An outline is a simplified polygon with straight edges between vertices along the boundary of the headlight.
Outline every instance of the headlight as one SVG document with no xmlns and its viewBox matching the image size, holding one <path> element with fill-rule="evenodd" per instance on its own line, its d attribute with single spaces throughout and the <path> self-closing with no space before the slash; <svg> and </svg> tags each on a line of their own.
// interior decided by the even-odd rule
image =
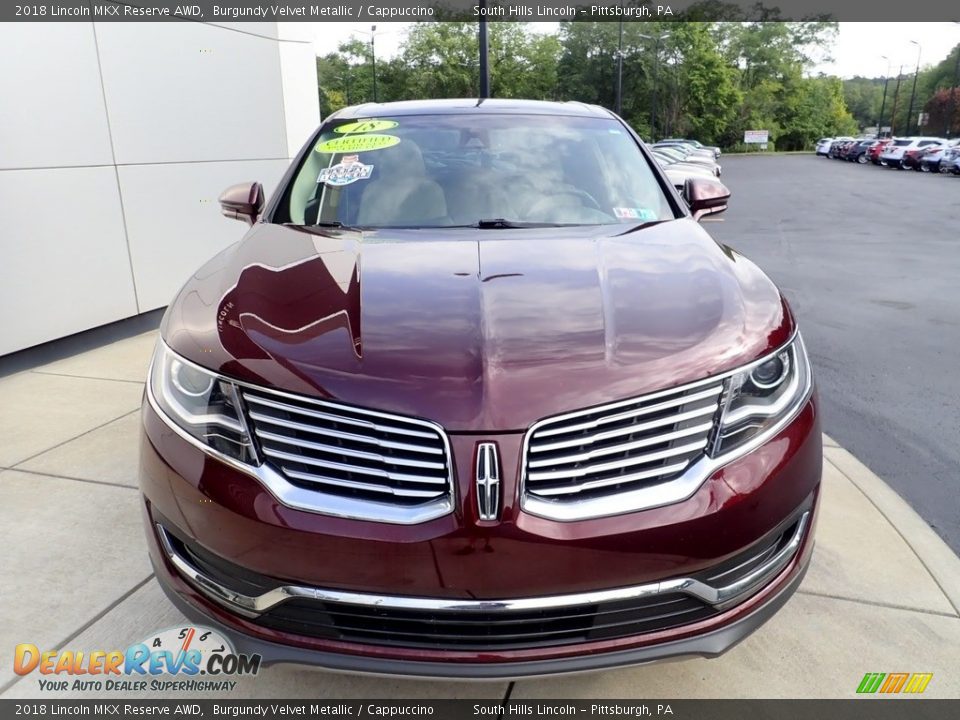
<svg viewBox="0 0 960 720">
<path fill-rule="evenodd" d="M 150 395 L 168 421 L 201 443 L 230 458 L 248 464 L 257 464 L 258 460 L 241 408 L 238 391 L 233 383 L 174 354 L 163 342 L 158 341 L 150 371 Z"/>
<path fill-rule="evenodd" d="M 799 332 L 793 341 L 774 354 L 748 366 L 728 379 L 726 383 L 718 429 L 712 446 L 711 455 L 718 457 L 724 455 L 772 429 L 794 414 L 806 400 L 810 392 L 812 381 L 808 359 Z"/>
</svg>

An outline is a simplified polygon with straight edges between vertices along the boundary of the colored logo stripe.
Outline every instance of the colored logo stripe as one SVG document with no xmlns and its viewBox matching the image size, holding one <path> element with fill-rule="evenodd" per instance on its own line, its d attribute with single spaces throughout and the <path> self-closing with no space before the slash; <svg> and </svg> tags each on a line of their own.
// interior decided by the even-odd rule
<svg viewBox="0 0 960 720">
<path fill-rule="evenodd" d="M 857 689 L 857 693 L 863 693 L 868 694 L 875 693 L 879 687 L 885 676 L 885 673 L 866 673 Z"/>
<path fill-rule="evenodd" d="M 933 676 L 933 673 L 916 673 L 912 675 L 903 692 L 908 693 L 923 693 Z"/>
<path fill-rule="evenodd" d="M 859 694 L 872 694 L 878 692 L 884 694 L 911 693 L 916 694 L 923 693 L 933 676 L 933 673 L 865 673 L 856 691 Z"/>
<path fill-rule="evenodd" d="M 880 693 L 899 693 L 906 682 L 909 673 L 892 673 L 887 676 L 886 680 L 880 689 Z"/>
</svg>

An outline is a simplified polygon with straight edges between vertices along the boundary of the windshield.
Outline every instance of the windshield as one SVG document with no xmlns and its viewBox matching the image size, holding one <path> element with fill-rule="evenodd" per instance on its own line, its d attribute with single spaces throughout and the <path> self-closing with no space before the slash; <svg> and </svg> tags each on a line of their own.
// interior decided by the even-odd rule
<svg viewBox="0 0 960 720">
<path fill-rule="evenodd" d="M 343 122 L 324 131 L 297 171 L 276 219 L 302 225 L 341 225 L 367 228 L 472 226 L 489 219 L 532 224 L 607 224 L 674 219 L 673 208 L 634 139 L 618 121 L 611 119 L 551 116 L 465 114 L 409 116 Z"/>
</svg>

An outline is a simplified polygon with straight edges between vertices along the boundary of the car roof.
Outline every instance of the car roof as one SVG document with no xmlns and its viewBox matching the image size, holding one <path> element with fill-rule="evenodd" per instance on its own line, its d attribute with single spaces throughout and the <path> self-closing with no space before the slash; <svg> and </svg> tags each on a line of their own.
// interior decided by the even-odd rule
<svg viewBox="0 0 960 720">
<path fill-rule="evenodd" d="M 613 114 L 604 108 L 579 102 L 557 102 L 526 100 L 465 98 L 461 99 L 417 100 L 383 103 L 368 103 L 347 107 L 334 113 L 326 119 L 360 119 L 372 117 L 386 117 L 446 114 L 527 114 L 584 117 L 613 118 Z"/>
</svg>

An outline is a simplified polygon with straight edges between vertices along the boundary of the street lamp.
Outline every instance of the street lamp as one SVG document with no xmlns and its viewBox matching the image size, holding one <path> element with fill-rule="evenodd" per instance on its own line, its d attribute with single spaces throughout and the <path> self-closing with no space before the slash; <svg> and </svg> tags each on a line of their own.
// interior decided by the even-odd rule
<svg viewBox="0 0 960 720">
<path fill-rule="evenodd" d="M 889 79 L 889 75 L 891 67 L 891 62 L 888 56 L 880 56 L 882 59 L 887 60 L 887 66 L 884 78 L 884 87 L 883 96 L 879 119 L 877 123 L 877 137 L 879 140 L 882 136 L 882 123 L 884 115 L 886 98 Z"/>
<path fill-rule="evenodd" d="M 615 111 L 617 115 L 622 115 L 622 81 L 623 59 L 623 21 L 619 20 L 618 38 L 617 61 L 617 75 L 615 105 Z"/>
<path fill-rule="evenodd" d="M 651 111 L 651 139 L 655 141 L 656 133 L 657 95 L 657 88 L 659 61 L 659 46 L 660 42 L 669 36 L 670 32 L 665 32 L 659 35 L 653 36 L 642 34 L 637 34 L 642 38 L 655 41 L 655 47 L 654 68 Z"/>
<path fill-rule="evenodd" d="M 377 78 L 376 65 L 375 40 L 377 25 L 371 25 L 371 29 L 369 32 L 360 30 L 355 30 L 352 32 L 369 35 L 370 41 L 372 68 L 373 96 L 373 101 L 377 103 Z"/>
<path fill-rule="evenodd" d="M 921 49 L 920 43 L 912 39 L 909 43 L 916 45 L 918 49 L 917 54 L 917 61 L 913 85 L 908 112 L 907 127 L 907 131 L 909 134 L 910 126 L 912 121 L 914 104 L 920 63 Z M 917 126 L 917 133 L 920 133 L 920 125 L 918 117 Z"/>
<path fill-rule="evenodd" d="M 957 58 L 954 71 L 954 75 L 950 95 L 950 104 L 946 122 L 946 126 L 945 133 L 946 137 L 950 137 L 952 126 L 954 116 L 956 112 L 956 98 L 958 91 L 958 84 L 960 84 L 960 45 L 957 48 Z M 954 24 L 960 25 L 960 22 L 954 20 Z"/>
<path fill-rule="evenodd" d="M 902 77 L 903 65 L 901 64 L 898 69 L 897 81 L 893 103 L 891 118 L 891 137 L 893 136 L 895 128 L 896 114 L 898 104 L 901 81 Z M 907 132 L 909 132 L 909 119 L 908 117 Z"/>
</svg>

